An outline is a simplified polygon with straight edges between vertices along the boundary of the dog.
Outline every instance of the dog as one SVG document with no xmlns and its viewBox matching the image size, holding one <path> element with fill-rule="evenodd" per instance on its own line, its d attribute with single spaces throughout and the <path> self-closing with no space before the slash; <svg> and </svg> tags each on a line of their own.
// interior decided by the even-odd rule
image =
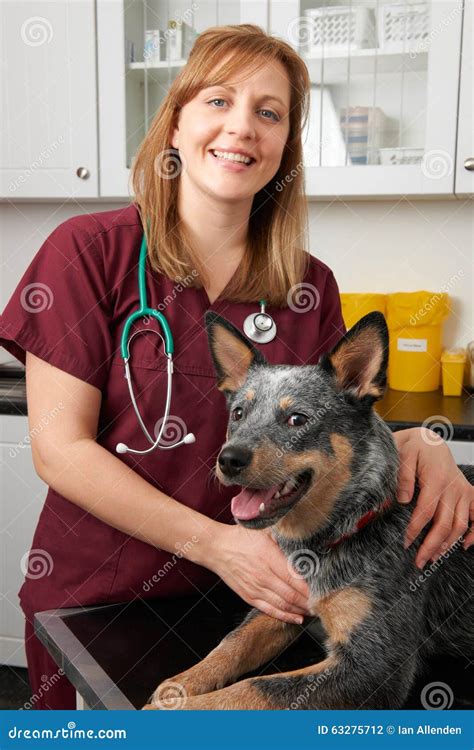
<svg viewBox="0 0 474 750">
<path fill-rule="evenodd" d="M 228 320 L 210 311 L 205 318 L 211 354 L 217 376 L 217 386 L 225 396 L 229 412 L 227 437 L 217 459 L 216 475 L 224 485 L 241 485 L 242 491 L 232 499 L 232 512 L 236 522 L 249 529 L 268 529 L 296 571 L 299 555 L 305 562 L 312 618 L 319 618 L 324 630 L 326 657 L 319 662 L 289 672 L 238 679 L 273 659 L 301 634 L 311 620 L 308 616 L 302 625 L 290 624 L 252 609 L 240 625 L 198 664 L 160 684 L 144 709 L 164 708 L 195 709 L 401 709 L 426 657 L 437 652 L 456 656 L 474 654 L 473 607 L 469 594 L 473 572 L 473 549 L 464 552 L 459 539 L 432 567 L 425 578 L 413 562 L 431 522 L 406 551 L 402 543 L 419 491 L 418 483 L 409 506 L 397 503 L 398 453 L 390 430 L 372 406 L 385 392 L 389 335 L 383 314 L 374 311 L 365 316 L 315 365 L 272 365 Z M 474 467 L 464 466 L 461 470 L 474 485 Z"/>
</svg>

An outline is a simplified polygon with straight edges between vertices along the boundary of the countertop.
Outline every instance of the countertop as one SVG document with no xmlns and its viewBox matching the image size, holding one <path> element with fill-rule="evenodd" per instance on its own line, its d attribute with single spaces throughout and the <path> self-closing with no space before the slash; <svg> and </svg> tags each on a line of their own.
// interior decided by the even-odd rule
<svg viewBox="0 0 474 750">
<path fill-rule="evenodd" d="M 377 411 L 393 431 L 426 424 L 447 439 L 463 441 L 474 441 L 474 394 L 464 390 L 460 397 L 444 397 L 441 390 L 425 393 L 412 393 L 396 391 L 389 388 L 381 401 L 376 404 Z M 24 369 L 18 366 L 7 370 L 4 366 L 0 366 L 0 414 L 27 415 L 26 392 L 24 376 Z"/>
<path fill-rule="evenodd" d="M 188 668 L 207 655 L 243 618 L 249 607 L 222 582 L 198 596 L 172 599 L 150 599 L 103 606 L 53 610 L 35 615 L 35 633 L 91 709 L 141 709 L 160 682 Z M 440 681 L 449 685 L 455 697 L 451 709 L 473 709 L 471 687 L 474 682 L 474 664 L 468 665 L 468 659 L 437 658 L 427 661 L 426 670 L 413 687 L 404 709 L 423 709 L 420 699 L 421 691 L 430 682 Z M 270 674 L 302 667 L 323 659 L 325 655 L 321 642 L 324 634 L 318 621 L 309 626 L 304 626 L 304 633 L 267 666 L 247 675 Z"/>
</svg>

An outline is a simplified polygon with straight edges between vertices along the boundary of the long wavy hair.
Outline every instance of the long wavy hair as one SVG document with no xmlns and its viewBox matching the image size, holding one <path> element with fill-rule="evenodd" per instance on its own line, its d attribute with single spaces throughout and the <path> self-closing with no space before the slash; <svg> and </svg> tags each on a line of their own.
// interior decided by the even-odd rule
<svg viewBox="0 0 474 750">
<path fill-rule="evenodd" d="M 175 281 L 198 287 L 206 286 L 208 279 L 204 265 L 194 250 L 178 213 L 179 176 L 181 165 L 178 151 L 170 146 L 172 133 L 178 121 L 180 109 L 205 87 L 229 82 L 244 69 L 252 71 L 269 62 L 277 60 L 286 68 L 291 91 L 288 137 L 277 174 L 254 197 L 250 214 L 245 252 L 239 267 L 222 295 L 227 300 L 237 302 L 251 302 L 264 298 L 269 306 L 286 307 L 289 289 L 303 280 L 309 264 L 309 253 L 307 249 L 307 206 L 304 190 L 304 177 L 302 135 L 308 116 L 310 88 L 310 79 L 305 63 L 289 44 L 264 32 L 261 27 L 251 24 L 210 27 L 197 38 L 186 64 L 172 83 L 132 163 L 131 180 L 135 204 L 139 212 L 146 236 L 150 266 Z"/>
</svg>

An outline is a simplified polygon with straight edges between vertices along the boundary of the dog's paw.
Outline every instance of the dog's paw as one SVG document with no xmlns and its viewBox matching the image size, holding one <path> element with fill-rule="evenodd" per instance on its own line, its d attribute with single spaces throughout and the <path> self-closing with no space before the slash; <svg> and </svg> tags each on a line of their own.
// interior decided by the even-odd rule
<svg viewBox="0 0 474 750">
<path fill-rule="evenodd" d="M 149 701 L 146 705 L 158 710 L 180 710 L 189 697 L 189 693 L 185 686 L 180 681 L 174 680 L 166 680 L 156 688 Z"/>
<path fill-rule="evenodd" d="M 159 710 L 156 705 L 151 704 L 147 704 L 143 706 L 141 710 Z"/>
</svg>

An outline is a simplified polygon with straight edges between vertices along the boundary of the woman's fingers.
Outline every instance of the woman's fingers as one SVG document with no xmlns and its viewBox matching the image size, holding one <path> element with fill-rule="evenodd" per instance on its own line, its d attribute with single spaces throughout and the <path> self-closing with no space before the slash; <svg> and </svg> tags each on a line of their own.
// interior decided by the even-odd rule
<svg viewBox="0 0 474 750">
<path fill-rule="evenodd" d="M 265 614 L 288 623 L 299 624 L 303 623 L 303 615 L 295 615 L 287 612 L 271 604 L 267 600 L 259 599 L 254 599 L 254 606 L 256 607 Z"/>
<path fill-rule="evenodd" d="M 453 527 L 452 520 L 453 522 L 454 508 L 452 502 L 448 501 L 442 496 L 434 515 L 434 522 L 432 527 L 423 542 L 416 556 L 416 563 L 421 569 L 428 559 L 438 551 L 442 543 L 450 536 Z"/>
<path fill-rule="evenodd" d="M 452 528 L 450 533 L 446 539 L 442 541 L 439 549 L 433 554 L 431 556 L 432 561 L 436 561 L 439 557 L 448 551 L 456 541 L 460 539 L 464 533 L 468 525 L 469 517 L 469 504 L 465 499 L 461 498 L 455 508 Z"/>
<path fill-rule="evenodd" d="M 429 484 L 425 484 L 421 490 L 405 534 L 405 548 L 409 547 L 413 541 L 432 518 L 436 510 L 438 499 L 435 488 Z"/>
</svg>

